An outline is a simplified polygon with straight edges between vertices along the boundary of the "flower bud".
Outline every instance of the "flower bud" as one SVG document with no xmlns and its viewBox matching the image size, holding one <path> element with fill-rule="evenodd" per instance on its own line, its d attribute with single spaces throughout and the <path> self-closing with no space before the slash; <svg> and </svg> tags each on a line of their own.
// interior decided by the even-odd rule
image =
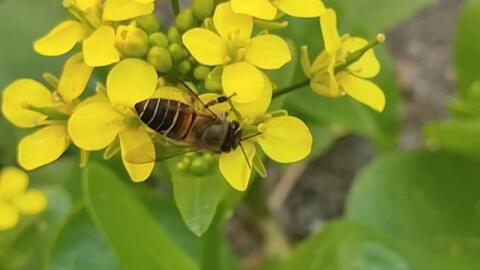
<svg viewBox="0 0 480 270">
<path fill-rule="evenodd" d="M 181 41 L 180 34 L 177 28 L 175 27 L 171 27 L 168 31 L 167 35 L 168 39 L 171 43 L 179 43 Z"/>
<path fill-rule="evenodd" d="M 185 51 L 181 46 L 181 45 L 177 43 L 174 43 L 170 45 L 169 48 L 168 48 L 171 54 L 173 59 L 178 62 L 179 61 L 183 59 L 185 55 L 184 51 Z"/>
<path fill-rule="evenodd" d="M 183 60 L 178 64 L 177 69 L 178 70 L 180 74 L 185 75 L 189 73 L 191 71 L 192 67 L 191 63 L 187 60 Z"/>
<path fill-rule="evenodd" d="M 126 26 L 123 25 L 118 27 L 115 38 L 115 44 L 117 49 L 127 57 L 141 57 L 145 55 L 148 51 L 149 47 L 149 40 L 147 34 L 142 30 L 136 26 L 136 23 L 132 22 L 130 25 Z"/>
<path fill-rule="evenodd" d="M 196 22 L 195 18 L 191 9 L 186 9 L 179 13 L 176 18 L 175 23 L 176 26 L 179 31 L 183 33 L 192 28 L 196 26 Z"/>
<path fill-rule="evenodd" d="M 194 70 L 194 72 L 193 74 L 195 79 L 200 80 L 205 80 L 206 76 L 207 77 L 211 70 L 212 69 L 206 66 L 200 65 L 201 66 L 197 66 Z"/>
<path fill-rule="evenodd" d="M 214 8 L 214 0 L 193 0 L 192 3 L 192 7 L 194 16 L 199 20 L 203 20 L 212 15 Z"/>
<path fill-rule="evenodd" d="M 158 32 L 151 34 L 149 37 L 150 44 L 153 46 L 162 47 L 167 48 L 169 43 L 167 36 L 161 32 Z"/>
<path fill-rule="evenodd" d="M 202 157 L 203 156 L 199 156 L 192 160 L 191 165 L 190 163 L 189 171 L 194 174 L 200 176 L 207 174 L 209 170 L 211 163 L 212 162 L 210 162 Z"/>
<path fill-rule="evenodd" d="M 143 29 L 145 31 L 149 34 L 157 32 L 160 30 L 160 24 L 158 18 L 153 14 L 149 14 L 151 15 L 147 15 L 136 18 L 135 20 L 139 28 Z"/>
<path fill-rule="evenodd" d="M 147 58 L 149 63 L 151 63 L 159 72 L 166 73 L 172 69 L 173 63 L 172 58 L 168 49 L 161 47 L 152 47 L 149 52 Z"/>
</svg>

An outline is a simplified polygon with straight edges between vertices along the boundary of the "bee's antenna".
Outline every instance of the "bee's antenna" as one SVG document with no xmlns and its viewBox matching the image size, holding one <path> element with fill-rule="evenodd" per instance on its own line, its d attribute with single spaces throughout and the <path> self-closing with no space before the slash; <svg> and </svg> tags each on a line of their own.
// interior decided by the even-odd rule
<svg viewBox="0 0 480 270">
<path fill-rule="evenodd" d="M 259 132 L 257 133 L 256 133 L 252 135 L 246 136 L 248 137 L 241 138 L 241 141 L 245 141 L 250 139 L 261 135 L 263 133 Z"/>
<path fill-rule="evenodd" d="M 240 143 L 239 145 L 241 149 L 247 163 L 250 170 L 252 167 L 252 166 L 249 161 L 248 158 L 248 157 L 242 144 Z"/>
</svg>

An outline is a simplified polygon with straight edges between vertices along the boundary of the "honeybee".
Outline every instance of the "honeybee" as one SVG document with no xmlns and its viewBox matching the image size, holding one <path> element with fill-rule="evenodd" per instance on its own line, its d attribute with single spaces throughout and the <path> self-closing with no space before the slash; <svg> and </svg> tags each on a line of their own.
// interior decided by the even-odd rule
<svg viewBox="0 0 480 270">
<path fill-rule="evenodd" d="M 134 163 L 144 163 L 168 159 L 168 158 L 190 152 L 210 152 L 219 154 L 231 152 L 239 147 L 244 151 L 241 144 L 242 138 L 242 131 L 239 122 L 227 120 L 226 114 L 218 115 L 211 108 L 216 105 L 228 102 L 230 97 L 221 96 L 214 100 L 205 104 L 194 91 L 185 83 L 181 81 L 173 81 L 171 87 L 181 92 L 185 98 L 180 100 L 167 98 L 153 98 L 141 101 L 134 105 L 135 110 L 141 122 L 150 128 L 155 133 L 156 154 L 155 158 L 142 156 L 141 153 L 132 153 L 126 156 L 128 161 Z"/>
</svg>

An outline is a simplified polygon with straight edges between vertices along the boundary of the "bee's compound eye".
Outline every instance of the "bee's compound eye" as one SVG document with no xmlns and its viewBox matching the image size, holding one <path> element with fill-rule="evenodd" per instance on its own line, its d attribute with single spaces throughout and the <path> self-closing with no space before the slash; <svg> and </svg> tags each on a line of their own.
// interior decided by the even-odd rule
<svg viewBox="0 0 480 270">
<path fill-rule="evenodd" d="M 232 124 L 232 128 L 235 132 L 236 131 L 240 130 L 240 123 L 236 121 L 233 121 Z"/>
</svg>

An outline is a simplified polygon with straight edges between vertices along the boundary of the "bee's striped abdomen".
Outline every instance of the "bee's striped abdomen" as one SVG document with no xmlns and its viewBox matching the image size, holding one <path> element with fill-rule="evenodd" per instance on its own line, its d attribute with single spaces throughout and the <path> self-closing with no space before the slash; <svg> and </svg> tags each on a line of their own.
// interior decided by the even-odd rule
<svg viewBox="0 0 480 270">
<path fill-rule="evenodd" d="M 196 116 L 193 109 L 186 104 L 174 100 L 162 99 L 149 99 L 136 104 L 135 108 L 138 115 L 142 121 L 144 123 L 152 129 L 165 136 L 175 140 L 182 140 L 187 136 Z"/>
</svg>

